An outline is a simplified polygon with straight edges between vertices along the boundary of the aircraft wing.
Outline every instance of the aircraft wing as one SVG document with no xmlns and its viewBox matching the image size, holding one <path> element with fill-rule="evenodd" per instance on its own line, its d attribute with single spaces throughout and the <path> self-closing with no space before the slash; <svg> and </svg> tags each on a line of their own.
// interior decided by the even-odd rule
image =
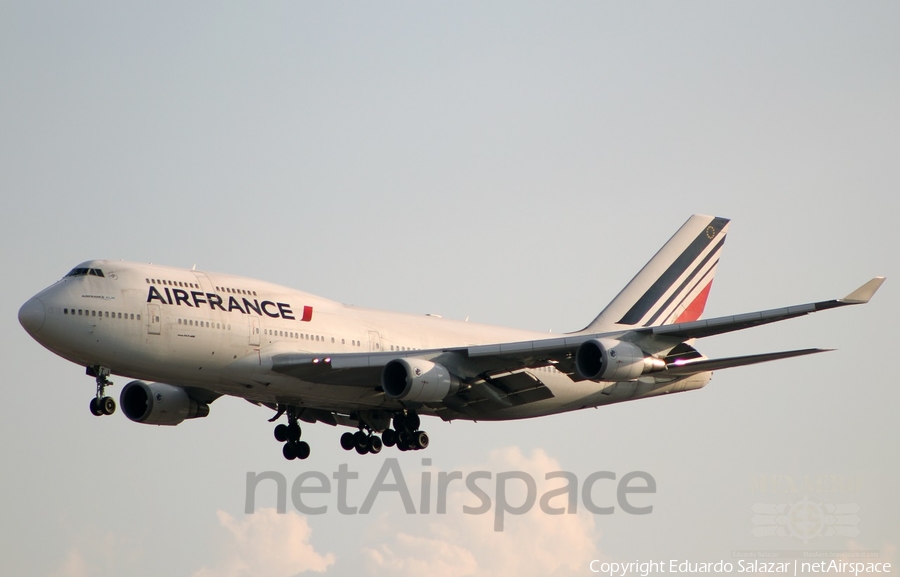
<svg viewBox="0 0 900 577">
<path fill-rule="evenodd" d="M 638 334 L 648 334 L 675 337 L 682 340 L 716 335 L 788 319 L 832 308 L 867 303 L 884 282 L 884 277 L 875 277 L 843 298 L 776 309 L 690 322 L 642 328 L 631 331 Z"/>
<path fill-rule="evenodd" d="M 506 382 L 522 383 L 520 388 L 503 391 L 502 398 L 522 390 L 540 389 L 538 385 L 507 377 L 528 368 L 552 366 L 578 380 L 583 380 L 574 369 L 574 356 L 579 346 L 586 341 L 599 338 L 610 338 L 634 343 L 653 352 L 670 349 L 679 342 L 731 332 L 834 308 L 867 303 L 884 281 L 884 277 L 875 277 L 843 298 L 705 320 L 600 333 L 582 333 L 537 340 L 429 350 L 394 352 L 343 353 L 326 356 L 294 353 L 274 355 L 272 369 L 276 372 L 293 376 L 303 380 L 331 385 L 376 388 L 380 386 L 381 369 L 391 360 L 401 357 L 422 358 L 442 365 L 461 378 L 488 384 L 485 396 L 493 400 L 498 387 L 492 385 L 490 379 L 506 378 Z M 828 349 L 806 349 L 711 360 L 675 360 L 667 364 L 665 370 L 655 374 L 662 376 L 680 377 L 703 372 L 823 352 Z M 530 393 L 522 398 L 540 398 L 541 393 Z"/>
<path fill-rule="evenodd" d="M 743 366 L 776 360 L 831 351 L 833 349 L 814 349 L 806 349 L 750 355 L 717 359 L 711 359 L 676 361 L 668 364 L 664 376 L 684 377 L 703 372 Z"/>
</svg>

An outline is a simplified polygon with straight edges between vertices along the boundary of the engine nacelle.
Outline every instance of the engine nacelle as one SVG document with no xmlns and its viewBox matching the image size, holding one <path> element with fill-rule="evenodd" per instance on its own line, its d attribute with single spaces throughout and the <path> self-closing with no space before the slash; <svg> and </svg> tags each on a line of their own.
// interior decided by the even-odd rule
<svg viewBox="0 0 900 577">
<path fill-rule="evenodd" d="M 136 380 L 128 383 L 122 390 L 120 397 L 120 406 L 122 410 L 129 419 L 136 422 L 155 425 L 178 425 L 186 419 L 205 417 L 210 413 L 208 405 L 191 398 L 183 388 L 161 383 L 148 383 Z"/>
<path fill-rule="evenodd" d="M 577 350 L 575 362 L 576 368 L 581 376 L 587 379 L 597 381 L 618 381 L 634 379 L 644 374 L 665 369 L 665 361 L 648 356 L 638 347 L 632 343 L 609 339 L 597 339 L 583 342 Z"/>
<path fill-rule="evenodd" d="M 413 358 L 399 358 L 389 361 L 384 367 L 381 380 L 383 389 L 387 397 L 398 400 L 420 402 L 437 402 L 458 391 L 460 382 L 443 366 L 426 360 Z"/>
</svg>

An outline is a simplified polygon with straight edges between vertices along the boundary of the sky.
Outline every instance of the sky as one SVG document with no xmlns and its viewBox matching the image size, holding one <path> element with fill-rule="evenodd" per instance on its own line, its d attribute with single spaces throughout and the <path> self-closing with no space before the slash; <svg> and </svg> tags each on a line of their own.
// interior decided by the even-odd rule
<svg viewBox="0 0 900 577">
<path fill-rule="evenodd" d="M 0 189 L 5 217 L 0 240 L 4 282 L 0 312 L 7 401 L 0 406 L 0 572 L 7 575 L 236 577 L 250 575 L 588 575 L 590 561 L 730 560 L 740 551 L 862 551 L 899 564 L 900 524 L 896 352 L 900 161 L 900 8 L 896 3 L 776 2 L 597 3 L 593 2 L 53 3 L 0 1 Z M 339 430 L 321 424 L 303 427 L 313 455 L 304 462 L 285 462 L 271 433 L 270 411 L 230 397 L 214 402 L 209 417 L 166 428 L 136 424 L 120 414 L 98 420 L 87 411 L 95 385 L 82 369 L 41 348 L 16 322 L 20 305 L 82 261 L 95 258 L 141 261 L 250 276 L 352 304 L 559 333 L 584 327 L 693 212 L 733 218 L 705 316 L 725 315 L 841 297 L 877 274 L 889 278 L 871 303 L 699 341 L 698 348 L 710 357 L 810 347 L 835 348 L 836 352 L 719 372 L 701 391 L 510 423 L 424 422 L 432 443 L 427 451 L 360 456 L 339 449 Z M 549 515 L 536 506 L 495 531 L 496 513 L 465 514 L 478 500 L 461 484 L 450 486 L 445 515 L 418 508 L 425 479 L 453 472 L 487 471 L 493 478 L 481 484 L 493 499 L 497 475 L 515 470 L 535 477 L 540 495 L 560 485 L 543 477 L 553 471 L 571 472 L 583 483 L 593 473 L 645 471 L 654 478 L 657 493 L 631 496 L 652 513 L 595 515 L 580 504 L 573 514 Z M 290 501 L 280 514 L 272 480 L 259 485 L 253 514 L 245 513 L 248 474 L 282 474 L 288 485 L 310 471 L 332 479 L 345 466 L 360 476 L 348 486 L 347 502 L 359 508 L 383 467 L 399 466 L 417 506 L 409 515 L 398 492 L 384 491 L 367 514 L 342 514 L 336 493 L 304 497 L 327 512 L 305 515 Z M 613 483 L 598 481 L 592 494 L 598 504 L 617 505 Z M 510 481 L 510 504 L 521 503 L 523 486 Z M 783 535 L 764 534 L 781 514 Z"/>
</svg>

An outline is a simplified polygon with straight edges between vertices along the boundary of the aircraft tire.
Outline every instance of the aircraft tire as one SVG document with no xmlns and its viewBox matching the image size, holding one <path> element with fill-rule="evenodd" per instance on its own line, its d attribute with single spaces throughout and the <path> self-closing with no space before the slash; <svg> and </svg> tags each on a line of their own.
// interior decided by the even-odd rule
<svg viewBox="0 0 900 577">
<path fill-rule="evenodd" d="M 286 442 L 283 446 L 283 456 L 288 460 L 293 460 L 297 458 L 297 453 L 295 444 L 291 442 Z"/>
<path fill-rule="evenodd" d="M 101 398 L 100 403 L 100 409 L 104 415 L 111 415 L 115 413 L 117 407 L 115 400 L 111 397 L 106 397 Z"/>
<path fill-rule="evenodd" d="M 340 441 L 341 447 L 345 450 L 349 451 L 354 449 L 356 445 L 355 435 L 351 432 L 346 432 L 342 434 Z"/>
<path fill-rule="evenodd" d="M 295 453 L 297 459 L 304 460 L 309 457 L 311 451 L 308 443 L 304 441 L 300 441 L 295 444 Z"/>
<path fill-rule="evenodd" d="M 102 416 L 103 412 L 100 406 L 99 401 L 95 396 L 90 402 L 90 409 L 91 413 L 95 416 Z"/>
<path fill-rule="evenodd" d="M 274 435 L 275 439 L 279 442 L 286 442 L 288 439 L 288 427 L 284 423 L 277 425 L 274 429 Z"/>
<path fill-rule="evenodd" d="M 360 454 L 364 454 L 364 452 L 360 452 L 360 449 L 366 450 L 368 446 L 368 438 L 366 434 L 361 431 L 357 431 L 354 436 L 355 447 Z"/>
<path fill-rule="evenodd" d="M 299 441 L 302 432 L 300 426 L 296 423 L 290 423 L 287 427 L 287 439 L 290 441 Z"/>
<path fill-rule="evenodd" d="M 383 444 L 389 447 L 394 446 L 397 442 L 397 434 L 395 430 L 391 429 L 386 429 L 382 434 L 382 438 Z"/>
</svg>

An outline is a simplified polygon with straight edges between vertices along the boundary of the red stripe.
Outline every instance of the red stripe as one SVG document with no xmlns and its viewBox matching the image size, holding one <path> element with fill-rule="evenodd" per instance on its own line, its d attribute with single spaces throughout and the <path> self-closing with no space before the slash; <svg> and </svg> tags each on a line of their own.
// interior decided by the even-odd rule
<svg viewBox="0 0 900 577">
<path fill-rule="evenodd" d="M 695 298 L 691 303 L 679 316 L 676 320 L 675 323 L 695 321 L 700 318 L 704 310 L 711 287 L 712 281 L 710 281 L 706 286 Z"/>
<path fill-rule="evenodd" d="M 311 321 L 313 312 L 313 307 L 309 306 L 303 306 L 303 313 L 301 321 L 306 322 Z"/>
</svg>

